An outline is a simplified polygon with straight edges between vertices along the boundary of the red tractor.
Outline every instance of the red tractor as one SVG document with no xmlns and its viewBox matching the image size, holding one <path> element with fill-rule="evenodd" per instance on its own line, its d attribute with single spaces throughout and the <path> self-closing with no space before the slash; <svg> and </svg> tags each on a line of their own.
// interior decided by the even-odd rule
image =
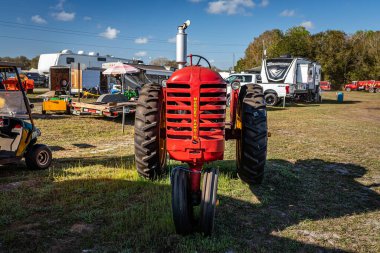
<svg viewBox="0 0 380 253">
<path fill-rule="evenodd" d="M 203 170 L 203 164 L 224 159 L 225 140 L 236 139 L 236 150 L 237 172 L 240 178 L 249 185 L 262 182 L 267 150 L 267 122 L 266 107 L 262 88 L 254 84 L 249 84 L 240 88 L 240 82 L 235 82 L 231 84 L 232 91 L 231 96 L 230 120 L 226 122 L 227 84 L 219 74 L 211 69 L 209 62 L 201 56 L 195 55 L 190 55 L 190 64 L 186 67 L 186 37 L 185 30 L 190 22 L 186 22 L 178 29 L 177 40 L 177 60 L 180 68 L 162 85 L 152 83 L 144 85 L 140 93 L 136 110 L 135 123 L 135 160 L 138 173 L 146 178 L 155 179 L 166 173 L 166 164 L 167 154 L 172 159 L 188 164 L 188 167 L 178 166 L 171 171 L 172 198 L 173 219 L 177 233 L 184 235 L 194 232 L 199 224 L 199 231 L 207 235 L 212 234 L 217 198 L 217 187 L 219 171 L 215 168 Z M 196 216 L 194 206 L 200 206 L 200 213 Z M 203 179 L 201 188 L 201 178 L 203 173 Z M 202 66 L 203 61 L 206 66 Z"/>
</svg>

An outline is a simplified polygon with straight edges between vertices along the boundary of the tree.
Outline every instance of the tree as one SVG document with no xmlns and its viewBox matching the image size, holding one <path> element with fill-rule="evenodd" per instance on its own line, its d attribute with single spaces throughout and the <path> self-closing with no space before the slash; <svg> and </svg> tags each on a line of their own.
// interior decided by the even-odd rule
<svg viewBox="0 0 380 253">
<path fill-rule="evenodd" d="M 289 54 L 293 56 L 303 57 L 308 58 L 312 55 L 311 52 L 311 45 L 312 45 L 310 32 L 305 29 L 304 27 L 300 26 L 296 27 L 294 27 L 287 30 L 277 49 L 282 54 Z"/>
<path fill-rule="evenodd" d="M 350 69 L 352 64 L 351 57 L 351 48 L 348 42 L 348 36 L 344 32 L 336 30 L 328 30 L 328 31 L 319 33 L 312 36 L 312 40 L 311 47 L 312 51 L 311 55 L 311 59 L 315 60 L 322 65 L 323 78 L 330 81 L 335 89 L 339 89 L 347 80 L 347 74 Z"/>
<path fill-rule="evenodd" d="M 168 66 L 176 68 L 177 66 L 177 64 L 175 60 L 170 60 L 164 57 L 158 57 L 160 58 L 156 58 L 152 60 L 151 60 L 150 64 L 152 65 L 163 66 Z"/>
<path fill-rule="evenodd" d="M 235 68 L 236 71 L 243 71 L 261 65 L 263 55 L 264 45 L 267 50 L 267 57 L 278 57 L 282 53 L 278 50 L 279 48 L 279 44 L 283 37 L 282 33 L 278 28 L 273 30 L 267 31 L 262 34 L 256 38 L 250 43 L 245 51 L 245 55 L 244 58 L 239 59 Z"/>
</svg>

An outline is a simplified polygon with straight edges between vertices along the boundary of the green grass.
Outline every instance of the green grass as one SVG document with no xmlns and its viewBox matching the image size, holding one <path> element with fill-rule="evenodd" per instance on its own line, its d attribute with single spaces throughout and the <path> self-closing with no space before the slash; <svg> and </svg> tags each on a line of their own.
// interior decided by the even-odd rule
<svg viewBox="0 0 380 253">
<path fill-rule="evenodd" d="M 168 178 L 153 182 L 138 178 L 133 161 L 133 119 L 129 117 L 125 135 L 121 134 L 120 120 L 113 121 L 97 117 L 85 117 L 58 115 L 39 116 L 40 105 L 36 99 L 36 125 L 43 131 L 39 142 L 49 144 L 53 148 L 54 164 L 48 171 L 28 171 L 23 164 L 0 167 L 0 252 L 80 252 L 84 250 L 95 252 L 332 252 L 380 252 L 380 136 L 380 95 L 361 92 L 345 93 L 345 104 L 335 104 L 335 93 L 324 93 L 324 104 L 293 104 L 284 109 L 275 107 L 268 110 L 269 138 L 268 157 L 265 180 L 261 186 L 251 188 L 240 181 L 235 175 L 235 144 L 232 140 L 226 143 L 225 160 L 208 165 L 220 167 L 219 196 L 214 236 L 205 238 L 198 234 L 184 237 L 175 234 L 171 213 L 170 183 Z"/>
</svg>

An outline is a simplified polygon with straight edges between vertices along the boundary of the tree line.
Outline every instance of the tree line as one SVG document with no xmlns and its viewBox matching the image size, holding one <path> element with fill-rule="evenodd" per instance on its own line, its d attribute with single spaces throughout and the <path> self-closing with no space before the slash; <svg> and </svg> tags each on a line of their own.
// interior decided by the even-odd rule
<svg viewBox="0 0 380 253">
<path fill-rule="evenodd" d="M 340 89 L 344 83 L 356 80 L 380 80 L 380 31 L 358 31 L 351 35 L 339 30 L 330 30 L 314 34 L 312 34 L 303 27 L 294 27 L 284 32 L 278 29 L 266 31 L 259 36 L 253 39 L 246 49 L 244 57 L 239 59 L 235 67 L 235 71 L 244 71 L 261 65 L 265 47 L 267 58 L 271 58 L 278 57 L 282 55 L 289 55 L 307 58 L 311 60 L 319 62 L 322 66 L 322 78 L 331 82 L 334 88 Z"/>
<path fill-rule="evenodd" d="M 25 56 L 20 56 L 16 57 L 0 57 L 0 61 L 6 61 L 20 64 L 22 65 L 22 69 L 28 70 L 32 68 L 37 68 L 38 66 L 39 56 L 33 57 L 35 58 L 30 59 Z"/>
</svg>

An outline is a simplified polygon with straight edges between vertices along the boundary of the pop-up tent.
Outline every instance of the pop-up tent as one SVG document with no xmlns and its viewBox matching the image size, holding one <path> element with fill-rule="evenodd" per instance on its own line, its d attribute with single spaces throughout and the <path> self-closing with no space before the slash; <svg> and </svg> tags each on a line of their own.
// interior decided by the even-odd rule
<svg viewBox="0 0 380 253">
<path fill-rule="evenodd" d="M 124 79 L 126 74 L 131 74 L 140 72 L 140 70 L 134 67 L 120 62 L 121 63 L 116 63 L 116 64 L 108 68 L 104 71 L 103 72 L 104 75 L 121 75 L 122 87 L 122 93 L 124 93 Z"/>
</svg>

